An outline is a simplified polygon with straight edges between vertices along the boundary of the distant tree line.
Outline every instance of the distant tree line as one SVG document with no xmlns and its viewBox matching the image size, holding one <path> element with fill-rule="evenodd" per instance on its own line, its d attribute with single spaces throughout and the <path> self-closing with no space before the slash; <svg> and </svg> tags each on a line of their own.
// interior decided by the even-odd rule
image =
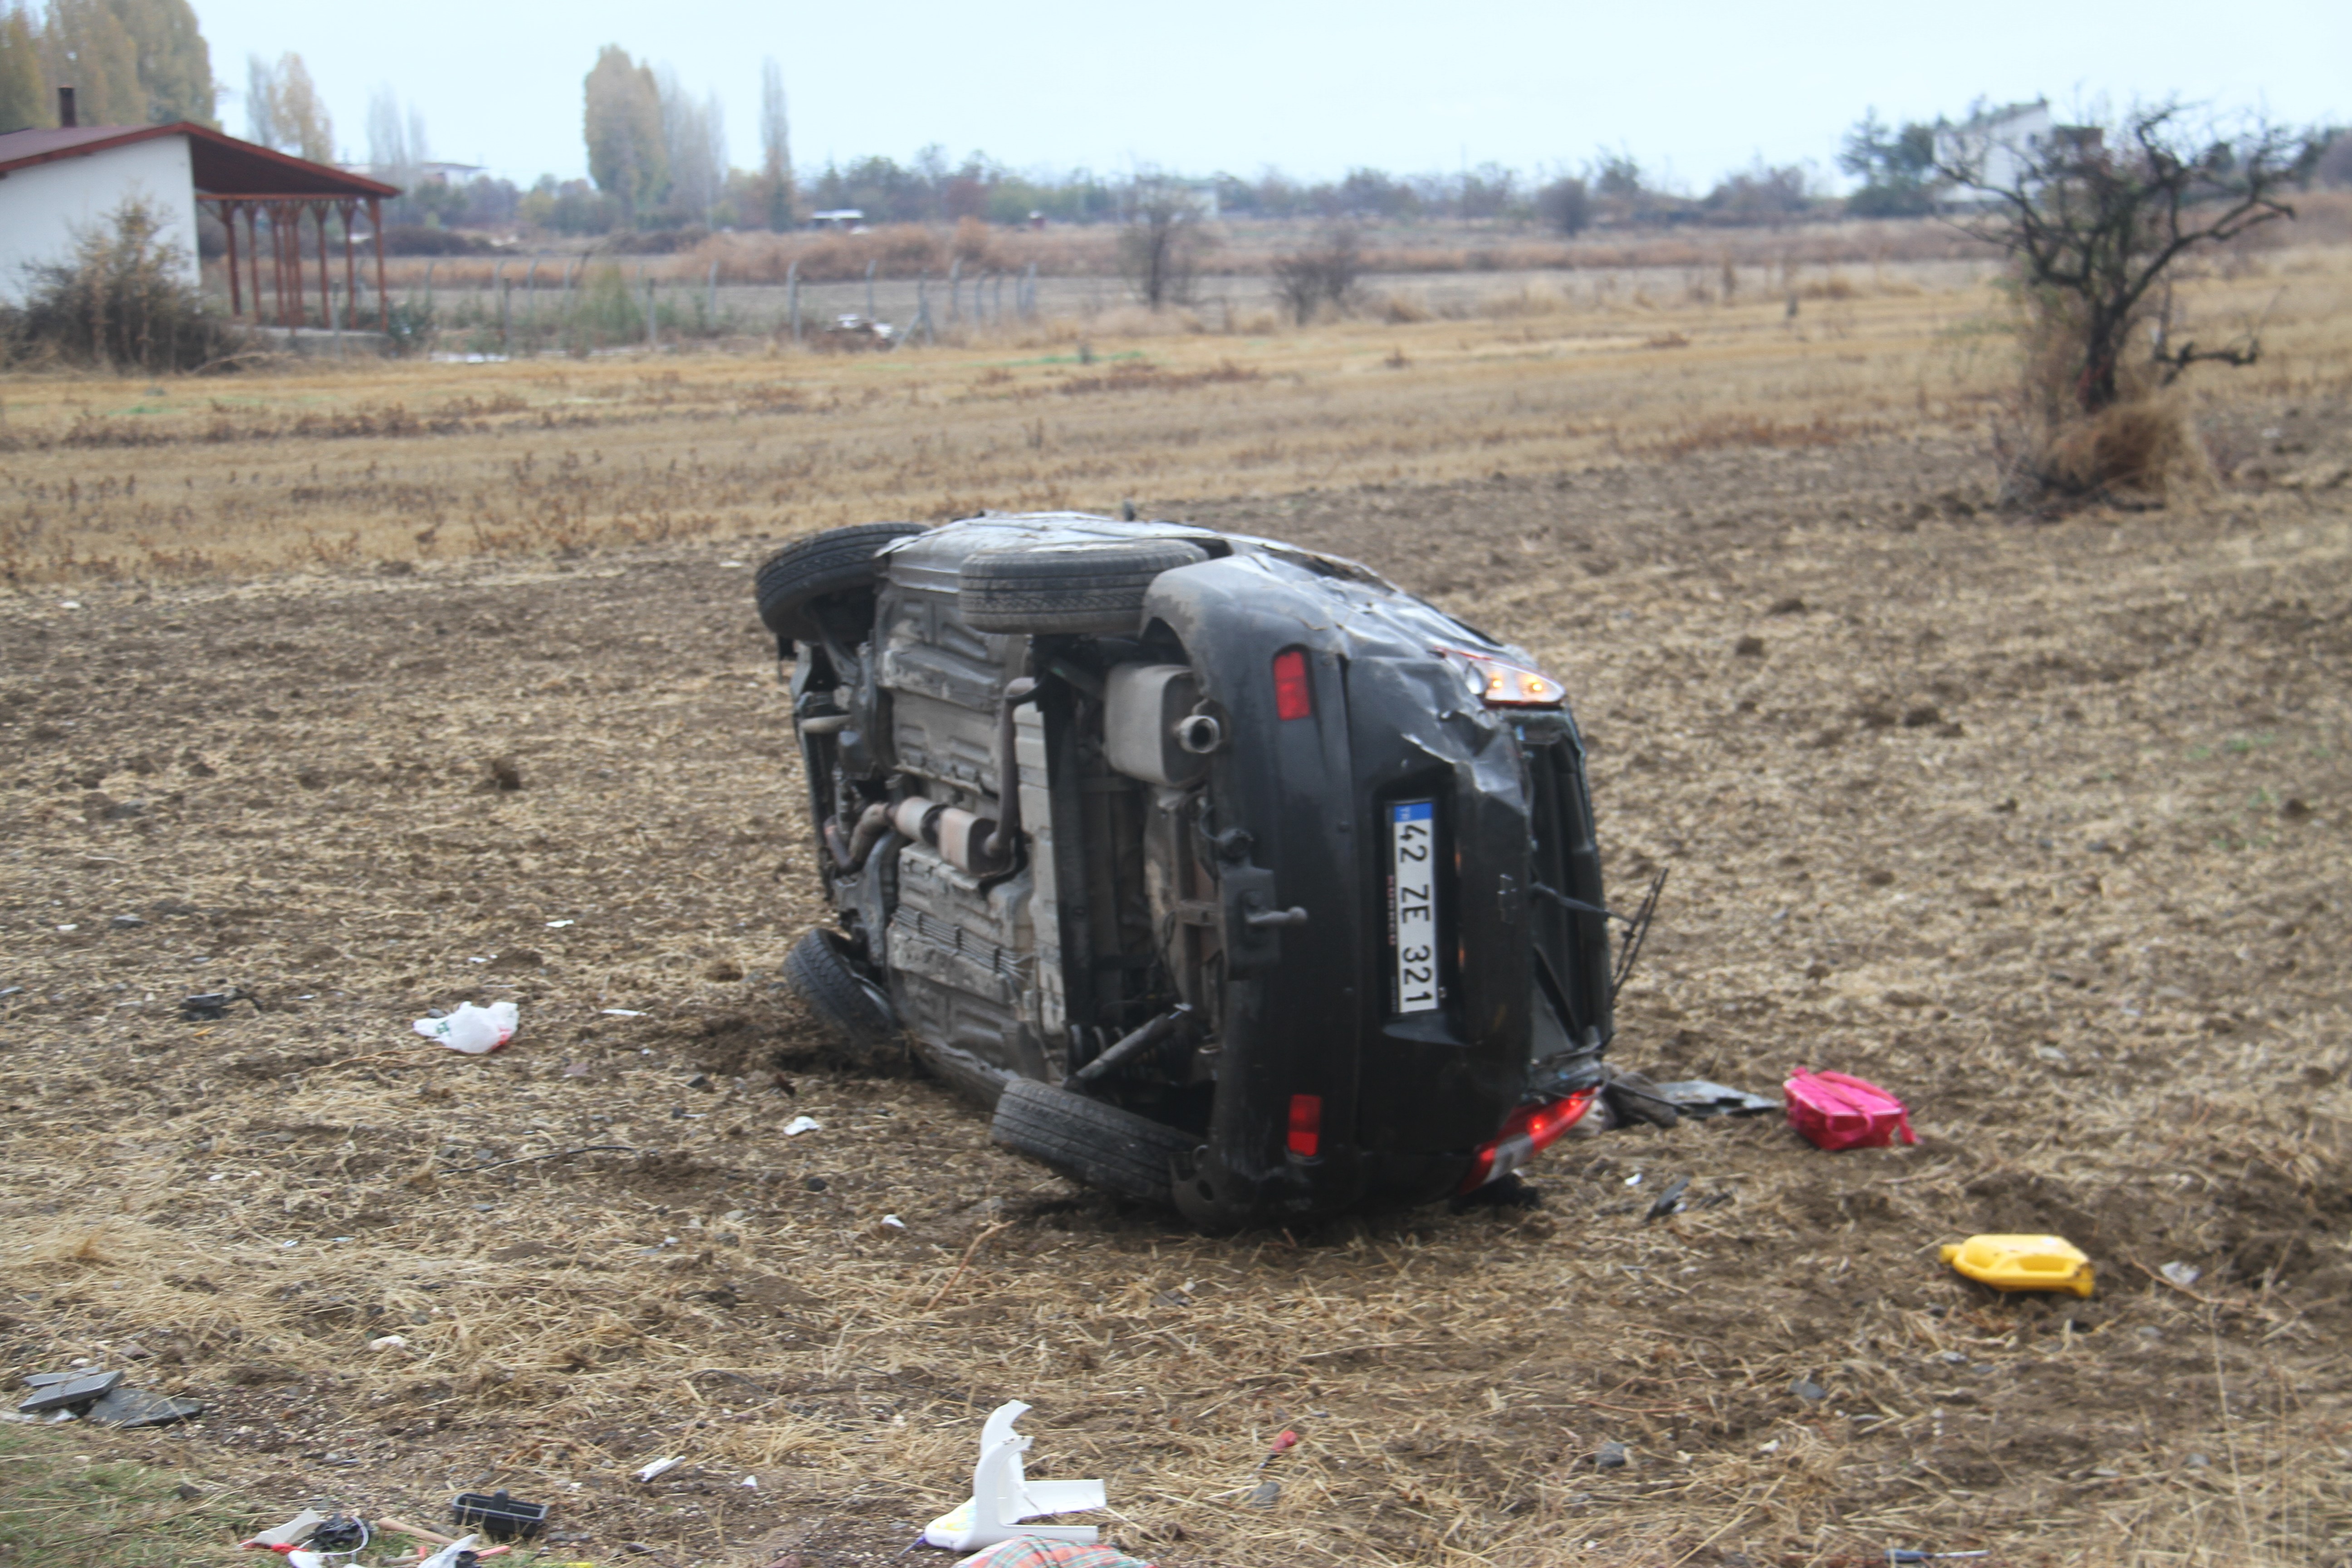
<svg viewBox="0 0 2352 1568">
<path fill-rule="evenodd" d="M 57 125 L 57 87 L 77 89 L 77 120 L 86 125 L 166 123 L 184 120 L 215 125 L 215 91 L 209 52 L 187 0 L 52 0 L 37 9 L 17 0 L 0 5 L 0 132 Z"/>
</svg>

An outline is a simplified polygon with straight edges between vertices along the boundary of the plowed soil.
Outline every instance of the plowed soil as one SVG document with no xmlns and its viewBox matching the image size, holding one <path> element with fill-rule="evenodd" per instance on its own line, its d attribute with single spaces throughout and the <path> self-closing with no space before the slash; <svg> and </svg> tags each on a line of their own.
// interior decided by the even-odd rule
<svg viewBox="0 0 2352 1568">
<path fill-rule="evenodd" d="M 145 1457 L 269 1523 L 317 1500 L 439 1523 L 453 1492 L 499 1488 L 551 1505 L 554 1561 L 879 1563 L 962 1494 L 986 1412 L 1027 1398 L 1033 1475 L 1104 1479 L 1123 1547 L 1164 1564 L 1882 1563 L 1887 1547 L 1990 1551 L 1990 1563 L 2338 1563 L 2346 1552 L 2352 913 L 2352 510 L 2344 489 L 2222 493 L 2168 510 L 2027 525 L 1991 514 L 1979 450 L 1893 438 L 1716 450 L 1567 473 L 1150 509 L 1349 553 L 1536 654 L 1570 686 L 1591 736 L 1610 879 L 1620 900 L 1670 866 L 1661 925 L 1621 1006 L 1620 1061 L 1770 1091 L 1799 1063 L 1863 1074 L 1909 1101 L 1917 1147 L 1823 1155 L 1770 1119 L 1571 1139 L 1532 1170 L 1541 1205 L 1353 1216 L 1316 1232 L 1208 1238 L 1082 1191 L 987 1142 L 984 1118 L 895 1059 L 842 1060 L 773 981 L 784 948 L 820 916 L 774 664 L 750 610 L 754 543 L 676 545 L 519 565 L 483 560 L 215 585 L 20 595 L 0 609 L 0 1355 L 26 1373 L 82 1357 L 207 1402 L 203 1418 L 153 1434 L 72 1433 L 75 1448 Z M 1982 1230 L 2059 1232 L 2095 1259 L 2095 1297 L 2002 1297 L 1941 1267 L 1935 1246 Z M 505 998 L 522 1013 L 509 1050 L 465 1059 L 409 1032 L 426 1007 Z M 257 1001 L 184 1021 L 181 997 L 238 986 Z M 1677 1176 L 1685 1211 L 1647 1217 Z"/>
</svg>

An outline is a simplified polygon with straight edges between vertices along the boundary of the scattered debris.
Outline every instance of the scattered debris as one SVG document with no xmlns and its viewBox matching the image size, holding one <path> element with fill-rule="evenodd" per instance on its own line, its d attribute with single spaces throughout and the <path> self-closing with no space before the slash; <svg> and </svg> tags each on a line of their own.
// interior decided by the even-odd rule
<svg viewBox="0 0 2352 1568">
<path fill-rule="evenodd" d="M 2173 1261 L 2161 1265 L 2158 1271 L 2165 1279 L 2184 1289 L 2193 1286 L 2200 1279 L 2202 1271 L 2196 1266 L 2179 1261 Z"/>
<path fill-rule="evenodd" d="M 329 1516 L 313 1509 L 306 1508 L 283 1524 L 257 1533 L 238 1543 L 242 1549 L 254 1550 L 285 1551 L 299 1545 L 310 1539 L 318 1527 L 327 1522 Z"/>
<path fill-rule="evenodd" d="M 1906 1144 L 1916 1144 L 1903 1102 L 1885 1090 L 1867 1081 L 1837 1072 L 1816 1072 L 1801 1067 L 1784 1082 L 1790 1124 L 1815 1146 L 1828 1152 L 1890 1146 L 1898 1136 Z"/>
<path fill-rule="evenodd" d="M 1630 1451 L 1626 1445 L 1620 1442 L 1612 1441 L 1602 1445 L 1592 1458 L 1595 1467 L 1601 1469 L 1611 1469 L 1625 1468 L 1630 1464 Z"/>
<path fill-rule="evenodd" d="M 95 1401 L 81 1417 L 96 1425 L 127 1429 L 146 1428 L 166 1426 L 201 1415 L 206 1407 L 200 1401 L 170 1397 L 133 1387 L 119 1386 Z"/>
<path fill-rule="evenodd" d="M 550 1511 L 547 1505 L 515 1500 L 505 1489 L 489 1494 L 471 1492 L 459 1495 L 452 1503 L 452 1522 L 461 1527 L 477 1526 L 492 1541 L 532 1540 L 539 1534 Z"/>
<path fill-rule="evenodd" d="M 2090 1259 L 2071 1243 L 2056 1236 L 1983 1234 L 1957 1244 L 1946 1244 L 1938 1250 L 1942 1260 L 1965 1276 L 2005 1291 L 2070 1291 L 2085 1299 L 2094 1293 L 2094 1271 Z"/>
<path fill-rule="evenodd" d="M 233 987 L 222 991 L 185 996 L 181 1004 L 182 1016 L 184 1021 L 212 1022 L 225 1019 L 227 1008 L 238 1000 L 250 1004 L 257 1014 L 262 1010 L 257 998 L 240 988 Z"/>
<path fill-rule="evenodd" d="M 1982 1558 L 1989 1555 L 1989 1550 L 1934 1552 L 1907 1549 L 1889 1548 L 1886 1554 L 1886 1562 L 1891 1564 L 1906 1564 L 1944 1560 Z"/>
<path fill-rule="evenodd" d="M 1809 1378 L 1800 1377 L 1792 1382 L 1790 1387 L 1790 1394 L 1801 1400 L 1810 1403 L 1820 1403 L 1827 1398 L 1827 1391 L 1823 1386 Z"/>
<path fill-rule="evenodd" d="M 1286 1429 L 1276 1437 L 1267 1453 L 1259 1462 L 1258 1468 L 1262 1469 L 1275 1459 L 1297 1446 L 1301 1439 L 1296 1430 Z"/>
<path fill-rule="evenodd" d="M 822 1130 L 822 1124 L 814 1119 L 806 1115 L 799 1115 L 782 1128 L 782 1133 L 787 1137 L 796 1137 L 804 1133 Z"/>
<path fill-rule="evenodd" d="M 1041 1540 L 1024 1536 L 1008 1540 L 957 1563 L 953 1568 L 1151 1568 L 1150 1564 L 1105 1547 Z M 791 1562 L 797 1565 L 802 1560 L 795 1558 Z"/>
<path fill-rule="evenodd" d="M 487 1055 L 503 1048 L 515 1035 L 519 1023 L 519 1009 L 513 1002 L 501 1001 L 484 1006 L 466 1002 L 447 1016 L 419 1018 L 412 1025 L 416 1033 L 464 1054 Z"/>
<path fill-rule="evenodd" d="M 649 1482 L 675 1468 L 684 1462 L 683 1456 L 674 1456 L 662 1458 L 648 1464 L 634 1473 L 634 1479 L 640 1482 Z"/>
<path fill-rule="evenodd" d="M 495 1547 L 487 1552 L 476 1552 L 475 1548 L 480 1539 L 479 1535 L 468 1534 L 450 1542 L 422 1561 L 417 1568 L 470 1568 L 478 1557 L 507 1551 L 506 1547 Z"/>
<path fill-rule="evenodd" d="M 89 1405 L 111 1391 L 123 1381 L 127 1373 L 118 1371 L 52 1381 L 39 1386 L 16 1407 L 21 1414 L 36 1414 Z"/>
<path fill-rule="evenodd" d="M 1273 1507 L 1280 1496 L 1281 1487 L 1277 1480 L 1268 1479 L 1255 1486 L 1251 1491 L 1248 1500 L 1250 1506 L 1263 1509 Z"/>
<path fill-rule="evenodd" d="M 1099 1537 L 1097 1526 L 1024 1525 L 1021 1521 L 1037 1517 L 1106 1508 L 1106 1490 L 1100 1479 L 1034 1481 L 1026 1479 L 1022 1458 L 1032 1439 L 1013 1431 L 1015 1422 L 1032 1407 L 1018 1399 L 997 1407 L 984 1423 L 971 1499 L 928 1525 L 919 1540 L 933 1546 L 962 1551 L 1022 1537 L 1092 1546 Z"/>
<path fill-rule="evenodd" d="M 1689 1186 L 1690 1179 L 1686 1174 L 1673 1179 L 1651 1205 L 1644 1217 L 1644 1223 L 1653 1223 L 1679 1212 L 1685 1206 L 1682 1202 L 1683 1194 Z"/>
<path fill-rule="evenodd" d="M 397 1334 L 388 1334 L 368 1341 L 367 1347 L 370 1351 L 383 1352 L 406 1348 L 408 1342 L 404 1336 Z"/>
<path fill-rule="evenodd" d="M 646 1012 L 639 1010 L 618 1008 L 605 1008 L 601 1010 L 602 1015 L 621 1017 L 639 1017 L 648 1016 Z"/>
<path fill-rule="evenodd" d="M 1781 1101 L 1700 1079 L 1653 1084 L 1650 1091 L 1671 1104 L 1681 1118 L 1704 1119 L 1718 1116 L 1749 1116 L 1782 1110 Z"/>
</svg>

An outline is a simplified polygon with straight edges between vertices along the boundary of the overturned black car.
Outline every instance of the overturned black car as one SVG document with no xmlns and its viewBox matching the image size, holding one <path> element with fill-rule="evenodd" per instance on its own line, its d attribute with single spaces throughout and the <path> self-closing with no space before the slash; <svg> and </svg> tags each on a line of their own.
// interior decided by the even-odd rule
<svg viewBox="0 0 2352 1568">
<path fill-rule="evenodd" d="M 1175 1206 L 1200 1226 L 1293 1221 L 1370 1201 L 1410 1204 L 1470 1192 L 1511 1172 L 1585 1115 L 1611 1078 L 1612 951 L 1581 742 L 1560 687 L 1528 659 L 1346 560 L 1185 525 L 1055 513 L 838 529 L 792 543 L 759 569 L 758 607 L 793 667 L 789 688 L 826 889 L 839 928 L 812 931 L 789 955 L 784 973 L 828 1026 L 869 1045 L 907 1037 L 931 1068 L 994 1109 L 996 1139 L 1095 1185 Z"/>
</svg>

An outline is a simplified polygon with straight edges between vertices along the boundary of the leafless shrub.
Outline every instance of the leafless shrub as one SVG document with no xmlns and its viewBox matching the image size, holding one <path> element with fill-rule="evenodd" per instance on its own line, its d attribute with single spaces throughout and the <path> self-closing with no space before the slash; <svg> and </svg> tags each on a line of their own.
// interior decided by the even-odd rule
<svg viewBox="0 0 2352 1568">
<path fill-rule="evenodd" d="M 1313 246 L 1276 258 L 1270 267 L 1275 292 L 1298 325 L 1307 325 L 1325 308 L 1344 312 L 1354 305 L 1358 280 L 1365 268 L 1359 232 L 1350 226 L 1336 225 L 1322 229 Z"/>
<path fill-rule="evenodd" d="M 78 234 L 70 258 L 28 268 L 28 295 L 21 306 L 0 309 L 0 363 L 52 360 L 67 363 L 155 371 L 195 369 L 216 363 L 234 352 L 242 337 L 226 322 L 207 312 L 197 289 L 187 280 L 185 249 L 161 238 L 162 221 L 145 202 L 134 196 L 122 203 L 100 225 Z"/>
</svg>

